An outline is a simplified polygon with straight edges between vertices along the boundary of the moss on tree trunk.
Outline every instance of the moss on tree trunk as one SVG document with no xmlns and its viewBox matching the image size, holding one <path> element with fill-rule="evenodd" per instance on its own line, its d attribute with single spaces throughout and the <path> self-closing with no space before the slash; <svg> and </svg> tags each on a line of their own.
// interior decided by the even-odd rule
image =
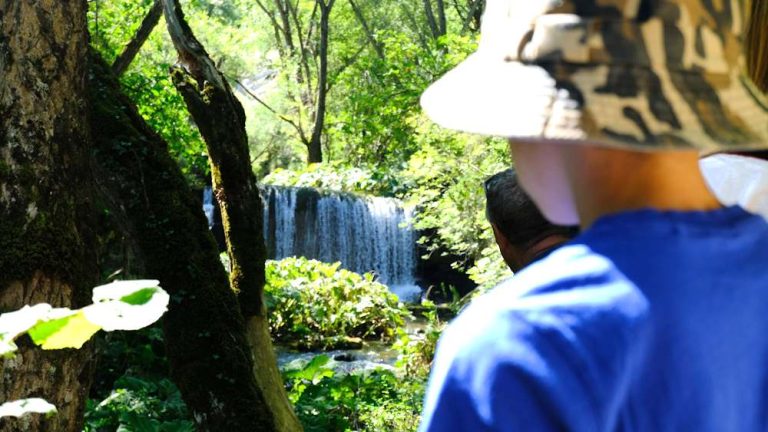
<svg viewBox="0 0 768 432">
<path fill-rule="evenodd" d="M 169 310 L 163 319 L 163 325 L 172 378 L 179 387 L 200 431 L 274 431 L 274 420 L 252 374 L 253 363 L 248 347 L 244 320 L 235 294 L 229 287 L 226 274 L 218 258 L 216 247 L 199 204 L 186 184 L 179 169 L 168 153 L 167 144 L 149 128 L 129 99 L 124 96 L 109 69 L 100 59 L 93 62 L 91 83 L 92 127 L 95 144 L 95 160 L 101 172 L 109 174 L 102 181 L 111 189 L 117 191 L 144 259 L 147 276 L 159 279 L 162 286 L 172 295 Z"/>
<path fill-rule="evenodd" d="M 247 321 L 248 337 L 254 361 L 254 376 L 275 421 L 276 430 L 286 432 L 302 430 L 289 402 L 278 370 L 269 332 L 265 306 L 262 298 L 265 281 L 266 250 L 263 237 L 263 205 L 257 183 L 251 167 L 244 111 L 228 84 L 186 22 L 178 0 L 163 0 L 166 22 L 179 58 L 179 63 L 172 68 L 171 73 L 174 84 L 181 94 L 205 141 L 210 159 L 213 187 L 221 212 L 228 253 L 231 261 L 230 284 L 239 295 L 241 309 Z"/>
</svg>

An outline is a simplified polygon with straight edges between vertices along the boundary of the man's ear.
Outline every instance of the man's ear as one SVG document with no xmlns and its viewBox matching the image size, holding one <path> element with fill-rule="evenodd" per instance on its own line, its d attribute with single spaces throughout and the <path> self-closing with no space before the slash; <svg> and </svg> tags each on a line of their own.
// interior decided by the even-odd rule
<svg viewBox="0 0 768 432">
<path fill-rule="evenodd" d="M 505 249 L 509 247 L 510 245 L 508 239 L 504 235 L 494 223 L 490 223 L 491 227 L 492 227 L 495 239 L 500 248 Z"/>
<path fill-rule="evenodd" d="M 518 271 L 522 266 L 520 259 L 520 251 L 510 243 L 506 237 L 495 224 L 491 223 L 491 226 L 493 230 L 495 239 L 501 255 L 508 267 L 514 272 Z"/>
</svg>

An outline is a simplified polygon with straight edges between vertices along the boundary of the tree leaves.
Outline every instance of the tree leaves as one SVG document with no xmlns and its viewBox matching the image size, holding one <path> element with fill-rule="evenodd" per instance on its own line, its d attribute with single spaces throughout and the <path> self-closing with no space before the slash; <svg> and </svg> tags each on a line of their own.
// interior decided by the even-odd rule
<svg viewBox="0 0 768 432">
<path fill-rule="evenodd" d="M 46 350 L 62 349 L 67 348 L 79 348 L 95 334 L 101 327 L 89 321 L 81 310 L 73 313 L 67 309 L 63 309 L 62 311 L 68 315 L 58 318 L 51 319 L 47 321 L 41 321 L 27 331 L 33 342 Z M 52 309 L 51 314 L 58 310 Z"/>
<path fill-rule="evenodd" d="M 142 328 L 157 321 L 167 309 L 169 296 L 159 285 L 158 280 L 138 280 L 136 281 L 119 281 L 93 288 L 93 304 L 81 309 L 54 308 L 47 304 L 40 304 L 33 306 L 26 306 L 17 311 L 0 315 L 0 356 L 10 357 L 17 349 L 14 339 L 26 332 L 35 344 L 46 350 L 70 348 L 79 348 L 99 330 L 134 330 Z M 53 414 L 57 411 L 54 406 L 42 399 L 34 398 L 8 402 L 0 406 L 0 417 L 11 416 L 19 417 L 29 413 Z"/>
<path fill-rule="evenodd" d="M 0 356 L 11 356 L 17 349 L 14 339 L 26 332 L 34 343 L 45 349 L 79 348 L 94 334 L 102 328 L 106 331 L 121 330 L 135 330 L 156 322 L 167 309 L 169 297 L 156 280 L 140 280 L 136 281 L 121 281 L 93 288 L 93 304 L 77 310 L 65 308 L 54 308 L 47 304 L 27 306 L 17 311 L 0 315 Z"/>
<path fill-rule="evenodd" d="M 3 403 L 0 407 L 0 418 L 5 417 L 20 417 L 29 413 L 34 413 L 52 415 L 56 413 L 56 407 L 41 398 L 29 398 Z"/>
</svg>

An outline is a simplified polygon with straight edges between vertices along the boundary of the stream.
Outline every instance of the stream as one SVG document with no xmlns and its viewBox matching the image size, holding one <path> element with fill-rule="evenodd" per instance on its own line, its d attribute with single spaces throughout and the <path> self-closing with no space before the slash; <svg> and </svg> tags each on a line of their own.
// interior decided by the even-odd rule
<svg viewBox="0 0 768 432">
<path fill-rule="evenodd" d="M 369 371 L 378 368 L 393 370 L 399 353 L 392 348 L 392 343 L 386 343 L 379 341 L 364 341 L 362 349 L 298 352 L 279 346 L 275 347 L 280 369 L 295 369 L 304 367 L 314 356 L 324 354 L 331 358 L 327 366 L 336 372 L 344 374 L 348 373 Z M 424 337 L 424 330 L 427 324 L 426 320 L 422 318 L 412 318 L 405 321 L 405 331 L 412 339 L 416 340 Z"/>
</svg>

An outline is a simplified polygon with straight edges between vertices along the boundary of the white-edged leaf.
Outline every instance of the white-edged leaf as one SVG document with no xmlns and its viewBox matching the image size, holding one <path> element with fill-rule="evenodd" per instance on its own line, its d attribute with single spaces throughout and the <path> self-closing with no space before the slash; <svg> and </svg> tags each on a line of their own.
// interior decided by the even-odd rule
<svg viewBox="0 0 768 432">
<path fill-rule="evenodd" d="M 53 308 L 47 304 L 39 304 L 34 306 L 25 306 L 20 310 L 0 315 L 0 356 L 6 356 L 14 352 L 17 348 L 13 340 L 19 335 L 27 331 L 50 313 Z"/>
<path fill-rule="evenodd" d="M 130 295 L 147 288 L 159 288 L 159 280 L 130 280 L 128 281 L 117 281 L 107 284 L 95 287 L 93 291 L 92 299 L 94 303 L 111 300 L 119 300 L 122 298 Z"/>
<path fill-rule="evenodd" d="M 123 330 L 137 330 L 145 327 L 155 322 L 166 312 L 170 297 L 163 289 L 158 286 L 159 281 L 153 280 L 135 281 L 118 282 L 94 288 L 94 304 L 83 308 L 84 316 L 91 322 L 101 327 L 106 331 Z"/>
<path fill-rule="evenodd" d="M 34 413 L 50 415 L 56 413 L 56 407 L 43 399 L 37 398 L 30 398 L 3 403 L 0 407 L 0 418 L 5 417 L 20 417 L 26 414 Z"/>
</svg>

